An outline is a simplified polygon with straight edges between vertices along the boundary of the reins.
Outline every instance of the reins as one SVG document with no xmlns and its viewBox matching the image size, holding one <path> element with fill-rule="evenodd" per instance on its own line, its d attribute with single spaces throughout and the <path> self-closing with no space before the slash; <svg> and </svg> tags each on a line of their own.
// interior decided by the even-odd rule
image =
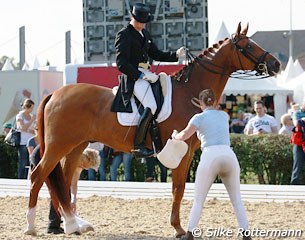
<svg viewBox="0 0 305 240">
<path fill-rule="evenodd" d="M 238 52 L 240 52 L 248 59 L 255 64 L 254 70 L 238 70 L 234 72 L 229 74 L 225 73 L 225 68 L 203 58 L 201 58 L 192 53 L 189 49 L 186 49 L 186 63 L 187 67 L 181 71 L 180 74 L 176 81 L 180 81 L 182 76 L 186 74 L 186 78 L 184 82 L 188 82 L 191 76 L 192 71 L 195 64 L 196 63 L 201 67 L 212 73 L 219 75 L 225 75 L 229 77 L 239 79 L 254 80 L 261 79 L 269 77 L 267 66 L 265 60 L 266 56 L 269 54 L 266 50 L 258 59 L 250 52 L 244 48 L 239 45 L 238 46 L 238 42 L 245 38 L 240 38 L 236 41 L 232 35 L 231 42 L 234 44 L 241 69 L 244 68 Z M 209 65 L 220 70 L 216 70 L 206 65 Z"/>
</svg>

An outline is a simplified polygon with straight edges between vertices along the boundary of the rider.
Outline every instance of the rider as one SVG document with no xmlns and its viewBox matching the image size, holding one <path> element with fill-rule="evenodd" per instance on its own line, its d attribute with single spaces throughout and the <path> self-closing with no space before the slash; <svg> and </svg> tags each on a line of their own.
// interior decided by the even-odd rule
<svg viewBox="0 0 305 240">
<path fill-rule="evenodd" d="M 134 142 L 134 153 L 136 158 L 148 157 L 154 154 L 153 152 L 145 147 L 145 141 L 148 128 L 156 111 L 157 107 L 150 85 L 158 80 L 158 75 L 149 71 L 149 64 L 147 64 L 149 58 L 159 61 L 173 62 L 178 61 L 178 58 L 185 55 L 185 47 L 181 47 L 175 52 L 170 51 L 166 52 L 161 52 L 153 42 L 149 33 L 145 28 L 145 24 L 151 21 L 153 17 L 150 12 L 150 7 L 142 3 L 138 3 L 133 6 L 131 13 L 131 20 L 127 26 L 126 26 L 117 33 L 115 42 L 116 54 L 116 63 L 119 70 L 123 73 L 120 79 L 120 86 L 112 105 L 111 111 L 116 112 L 132 112 L 132 109 L 130 100 L 133 94 L 141 102 L 144 107 L 144 111 L 141 116 L 136 130 Z"/>
</svg>

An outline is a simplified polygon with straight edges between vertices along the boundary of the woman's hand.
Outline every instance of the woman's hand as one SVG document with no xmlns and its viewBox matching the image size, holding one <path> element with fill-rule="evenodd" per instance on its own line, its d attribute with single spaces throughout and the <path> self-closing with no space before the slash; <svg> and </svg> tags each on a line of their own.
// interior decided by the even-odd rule
<svg viewBox="0 0 305 240">
<path fill-rule="evenodd" d="M 177 130 L 173 130 L 173 132 L 171 136 L 172 139 L 175 139 L 175 137 L 178 133 L 178 131 Z"/>
</svg>

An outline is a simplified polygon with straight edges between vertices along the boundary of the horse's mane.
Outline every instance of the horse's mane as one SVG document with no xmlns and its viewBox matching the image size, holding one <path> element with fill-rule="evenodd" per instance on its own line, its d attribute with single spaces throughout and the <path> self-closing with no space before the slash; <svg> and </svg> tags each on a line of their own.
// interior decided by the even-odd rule
<svg viewBox="0 0 305 240">
<path fill-rule="evenodd" d="M 205 59 L 209 61 L 213 60 L 213 58 L 218 51 L 221 47 L 222 45 L 228 38 L 223 39 L 225 40 L 220 40 L 219 42 L 212 45 L 212 47 L 210 47 L 202 51 L 196 58 Z M 187 70 L 194 62 L 192 59 L 190 62 L 181 69 L 171 74 L 171 77 L 175 79 L 180 78 L 182 77 Z"/>
</svg>

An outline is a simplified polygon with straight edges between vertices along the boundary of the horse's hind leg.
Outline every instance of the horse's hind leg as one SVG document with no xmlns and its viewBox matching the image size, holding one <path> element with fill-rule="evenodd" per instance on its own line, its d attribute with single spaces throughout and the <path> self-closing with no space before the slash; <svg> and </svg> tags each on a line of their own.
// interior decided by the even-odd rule
<svg viewBox="0 0 305 240">
<path fill-rule="evenodd" d="M 61 153 L 57 151 L 45 151 L 43 158 L 41 160 L 34 170 L 31 175 L 31 185 L 29 203 L 27 213 L 26 215 L 27 219 L 27 227 L 25 231 L 24 230 L 24 234 L 31 235 L 36 235 L 35 224 L 36 208 L 38 196 L 40 190 L 44 182 L 51 172 L 59 162 L 62 157 L 63 153 Z"/>
</svg>

